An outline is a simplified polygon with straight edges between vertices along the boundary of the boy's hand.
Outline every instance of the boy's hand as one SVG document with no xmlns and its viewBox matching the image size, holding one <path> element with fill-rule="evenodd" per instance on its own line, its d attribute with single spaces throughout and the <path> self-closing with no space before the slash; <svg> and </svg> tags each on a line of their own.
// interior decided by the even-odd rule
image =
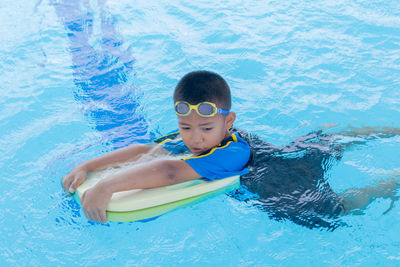
<svg viewBox="0 0 400 267">
<path fill-rule="evenodd" d="M 85 180 L 87 176 L 88 172 L 82 167 L 78 167 L 73 170 L 66 176 L 63 179 L 62 184 L 65 191 L 70 193 L 74 193 L 77 187 L 79 187 Z"/>
<path fill-rule="evenodd" d="M 97 185 L 85 191 L 81 198 L 81 203 L 85 214 L 88 219 L 93 221 L 105 223 L 107 222 L 106 212 L 106 208 L 112 197 L 112 192 L 105 187 L 102 183 L 98 183 Z"/>
</svg>

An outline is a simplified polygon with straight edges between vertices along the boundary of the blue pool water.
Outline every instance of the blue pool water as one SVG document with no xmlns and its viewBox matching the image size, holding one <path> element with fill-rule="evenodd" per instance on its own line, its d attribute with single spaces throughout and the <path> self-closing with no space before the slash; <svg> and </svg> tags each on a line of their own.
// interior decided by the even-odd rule
<svg viewBox="0 0 400 267">
<path fill-rule="evenodd" d="M 86 220 L 78 205 L 61 191 L 60 183 L 61 177 L 82 161 L 134 142 L 144 142 L 175 129 L 176 119 L 171 108 L 171 95 L 177 80 L 190 70 L 206 69 L 218 72 L 226 78 L 232 89 L 234 110 L 237 114 L 236 126 L 257 134 L 270 143 L 283 145 L 325 124 L 338 123 L 334 130 L 343 130 L 350 126 L 383 126 L 400 127 L 400 1 L 307 1 L 243 1 L 231 0 L 218 3 L 206 1 L 91 1 L 79 0 L 19 1 L 3 0 L 0 6 L 0 144 L 1 160 L 0 266 L 67 266 L 72 264 L 90 266 L 394 266 L 400 266 L 400 203 L 396 203 L 391 211 L 384 215 L 391 201 L 387 199 L 377 199 L 360 215 L 345 216 L 342 220 L 346 225 L 331 232 L 317 229 L 311 230 L 288 221 L 275 221 L 253 206 L 223 195 L 191 207 L 175 211 L 149 222 L 95 224 Z M 400 168 L 400 136 L 389 138 L 378 138 L 345 152 L 343 158 L 325 175 L 335 192 L 367 185 L 375 178 L 386 178 Z"/>
</svg>

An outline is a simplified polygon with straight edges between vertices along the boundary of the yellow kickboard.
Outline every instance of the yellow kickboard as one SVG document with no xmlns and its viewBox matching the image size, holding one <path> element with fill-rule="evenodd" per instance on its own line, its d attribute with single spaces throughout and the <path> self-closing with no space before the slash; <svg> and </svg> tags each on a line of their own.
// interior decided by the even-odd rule
<svg viewBox="0 0 400 267">
<path fill-rule="evenodd" d="M 216 180 L 210 182 L 199 179 L 184 182 L 168 186 L 149 189 L 138 189 L 122 192 L 114 193 L 110 202 L 107 208 L 107 218 L 109 221 L 122 222 L 144 220 L 156 217 L 175 209 L 188 206 L 211 197 L 222 192 L 228 192 L 239 187 L 239 176 L 232 177 Z M 83 184 L 77 188 L 75 195 L 75 199 L 80 200 L 80 198 L 85 191 L 93 186 L 102 179 L 114 173 L 104 170 L 91 173 Z"/>
</svg>

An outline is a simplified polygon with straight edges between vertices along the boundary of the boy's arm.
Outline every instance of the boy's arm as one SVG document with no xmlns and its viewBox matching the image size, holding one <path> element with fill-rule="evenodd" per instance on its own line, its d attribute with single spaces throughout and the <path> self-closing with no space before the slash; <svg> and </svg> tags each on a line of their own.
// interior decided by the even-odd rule
<svg viewBox="0 0 400 267">
<path fill-rule="evenodd" d="M 83 163 L 78 166 L 73 170 L 66 176 L 64 178 L 62 182 L 63 184 L 64 190 L 73 193 L 79 185 L 83 183 L 86 178 L 87 174 L 93 171 L 106 168 L 112 166 L 122 163 L 137 160 L 141 155 L 149 153 L 161 153 L 162 151 L 161 146 L 154 146 L 142 144 L 135 144 L 130 146 L 113 151 L 101 156 L 94 158 Z"/>
<path fill-rule="evenodd" d="M 182 160 L 159 160 L 119 173 L 111 177 L 104 179 L 95 186 L 84 193 L 81 198 L 82 207 L 87 218 L 91 220 L 105 223 L 107 221 L 106 214 L 106 208 L 110 200 L 113 193 L 123 191 L 134 189 L 143 189 L 164 186 L 177 183 L 182 181 L 196 179 L 201 177 L 189 164 Z"/>
</svg>

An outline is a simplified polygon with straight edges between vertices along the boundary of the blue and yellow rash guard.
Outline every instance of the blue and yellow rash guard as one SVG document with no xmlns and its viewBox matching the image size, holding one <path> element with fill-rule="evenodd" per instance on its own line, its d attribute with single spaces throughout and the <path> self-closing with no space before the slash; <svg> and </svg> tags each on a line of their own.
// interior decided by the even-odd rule
<svg viewBox="0 0 400 267">
<path fill-rule="evenodd" d="M 200 175 L 206 180 L 209 181 L 230 177 L 236 175 L 244 175 L 250 171 L 246 168 L 250 158 L 250 148 L 247 142 L 240 137 L 238 133 L 232 133 L 229 137 L 225 139 L 217 146 L 197 156 L 192 156 L 181 158 L 184 160 Z M 161 144 L 163 148 L 173 154 L 179 154 L 190 153 L 190 150 L 186 146 L 180 136 L 178 131 L 177 131 L 154 140 L 155 143 Z"/>
</svg>

